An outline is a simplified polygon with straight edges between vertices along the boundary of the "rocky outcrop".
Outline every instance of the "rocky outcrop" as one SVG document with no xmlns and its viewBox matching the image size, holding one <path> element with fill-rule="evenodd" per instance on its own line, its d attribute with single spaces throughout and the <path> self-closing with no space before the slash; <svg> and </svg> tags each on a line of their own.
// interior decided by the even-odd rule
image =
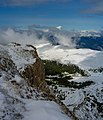
<svg viewBox="0 0 103 120">
<path fill-rule="evenodd" d="M 36 60 L 33 64 L 27 66 L 21 73 L 22 76 L 24 76 L 22 77 L 26 79 L 29 85 L 43 91 L 50 92 L 48 87 L 47 86 L 46 82 L 45 81 L 45 72 L 44 65 L 42 61 L 39 57 L 38 55 L 35 47 L 31 45 L 26 45 L 29 47 L 33 48 L 33 50 L 29 50 L 29 51 Z"/>
<path fill-rule="evenodd" d="M 0 45 L 0 120 L 19 120 L 23 119 L 24 115 L 24 114 L 27 110 L 25 103 L 26 105 L 30 99 L 35 101 L 36 100 L 42 100 L 46 99 L 42 97 L 41 96 L 42 93 L 38 90 L 35 88 L 39 88 L 39 84 L 41 83 L 41 80 L 45 86 L 46 85 L 45 80 L 45 75 L 42 61 L 41 60 L 38 56 L 36 52 L 36 51 L 30 49 L 30 50 L 26 47 L 27 48 L 22 48 L 22 46 L 17 44 L 17 45 L 12 43 L 12 45 L 6 46 L 4 46 Z M 37 76 L 38 80 L 37 78 L 36 81 L 34 76 Z M 32 78 L 33 75 L 34 79 L 30 79 Z M 25 81 L 28 80 L 28 82 Z M 27 71 L 29 70 L 30 72 Z M 41 74 L 38 73 L 40 72 Z M 36 83 L 37 81 L 37 85 Z M 26 98 L 26 102 L 25 100 Z M 23 74 L 24 73 L 26 74 Z M 27 74 L 28 73 L 30 74 Z M 31 87 L 32 86 L 34 87 Z"/>
<path fill-rule="evenodd" d="M 27 45 L 27 46 L 23 48 L 19 43 L 19 45 L 16 43 L 12 43 L 8 48 L 8 50 L 3 47 L 1 47 L 0 56 L 0 69 L 8 73 L 13 75 L 18 74 L 25 80 L 27 80 L 27 83 L 31 86 L 43 91 L 47 90 L 45 79 L 45 71 L 44 66 L 42 61 L 39 57 L 38 55 L 35 47 L 31 45 Z M 25 60 L 26 58 L 26 62 Z"/>
</svg>

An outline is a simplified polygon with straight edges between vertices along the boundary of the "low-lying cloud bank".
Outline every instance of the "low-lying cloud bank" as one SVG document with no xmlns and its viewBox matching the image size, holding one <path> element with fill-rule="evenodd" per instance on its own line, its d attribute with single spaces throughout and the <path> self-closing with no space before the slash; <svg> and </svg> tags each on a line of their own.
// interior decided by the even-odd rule
<svg viewBox="0 0 103 120">
<path fill-rule="evenodd" d="M 41 44 L 48 43 L 52 44 L 52 40 L 53 42 L 57 42 L 61 45 L 67 46 L 71 48 L 75 47 L 75 43 L 73 42 L 72 37 L 73 35 L 72 34 L 68 32 L 68 34 L 63 31 L 55 29 L 56 30 L 43 30 L 45 29 L 41 30 L 32 30 L 34 29 L 22 30 L 23 29 L 16 30 L 12 28 L 9 28 L 5 29 L 0 29 L 0 44 L 9 44 L 10 42 L 14 42 L 22 44 L 29 44 L 36 45 Z"/>
<path fill-rule="evenodd" d="M 29 36 L 27 31 L 21 31 L 23 32 L 19 31 L 18 32 L 12 29 L 13 28 L 9 28 L 6 30 L 0 30 L 0 43 L 3 44 L 9 44 L 11 42 L 15 42 L 23 44 L 34 44 L 40 42 L 46 42 L 46 39 L 42 38 L 42 40 L 39 40 L 36 35 L 35 33 L 31 33 Z"/>
</svg>

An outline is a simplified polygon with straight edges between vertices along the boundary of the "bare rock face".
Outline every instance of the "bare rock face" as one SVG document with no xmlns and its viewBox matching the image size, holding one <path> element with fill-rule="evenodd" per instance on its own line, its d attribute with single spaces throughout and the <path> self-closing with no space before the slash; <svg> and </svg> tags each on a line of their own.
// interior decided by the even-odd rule
<svg viewBox="0 0 103 120">
<path fill-rule="evenodd" d="M 30 45 L 26 45 L 29 47 L 31 47 L 35 50 L 30 50 L 30 52 L 32 55 L 36 60 L 33 64 L 27 66 L 21 74 L 27 81 L 29 85 L 30 84 L 32 87 L 36 87 L 36 88 L 44 91 L 47 90 L 47 86 L 45 80 L 45 72 L 44 65 L 42 61 L 39 57 L 37 53 L 36 49 L 34 49 L 34 47 Z"/>
</svg>

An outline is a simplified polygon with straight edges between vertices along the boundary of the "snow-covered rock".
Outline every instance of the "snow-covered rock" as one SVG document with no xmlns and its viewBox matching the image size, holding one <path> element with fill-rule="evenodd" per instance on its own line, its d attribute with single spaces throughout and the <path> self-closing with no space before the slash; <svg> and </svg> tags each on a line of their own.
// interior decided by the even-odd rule
<svg viewBox="0 0 103 120">
<path fill-rule="evenodd" d="M 6 46 L 0 45 L 0 119 L 3 120 L 42 120 L 46 119 L 45 120 L 51 119 L 49 120 L 69 120 L 70 118 L 65 114 L 64 114 L 60 108 L 61 107 L 54 102 L 49 101 L 48 96 L 44 96 L 44 95 L 43 91 L 47 92 L 48 95 L 49 89 L 46 85 L 44 78 L 45 78 L 44 73 L 43 74 L 44 70 L 43 65 L 41 60 L 38 56 L 36 52 L 34 47 L 30 45 L 25 46 L 21 46 L 20 44 L 13 43 L 8 46 Z"/>
</svg>

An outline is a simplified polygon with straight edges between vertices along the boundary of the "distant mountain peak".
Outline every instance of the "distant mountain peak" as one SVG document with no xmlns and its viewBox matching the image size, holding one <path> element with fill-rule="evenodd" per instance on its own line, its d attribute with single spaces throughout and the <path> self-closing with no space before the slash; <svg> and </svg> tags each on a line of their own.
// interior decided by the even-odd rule
<svg viewBox="0 0 103 120">
<path fill-rule="evenodd" d="M 62 26 L 57 26 L 56 28 L 60 30 L 62 29 Z"/>
</svg>

